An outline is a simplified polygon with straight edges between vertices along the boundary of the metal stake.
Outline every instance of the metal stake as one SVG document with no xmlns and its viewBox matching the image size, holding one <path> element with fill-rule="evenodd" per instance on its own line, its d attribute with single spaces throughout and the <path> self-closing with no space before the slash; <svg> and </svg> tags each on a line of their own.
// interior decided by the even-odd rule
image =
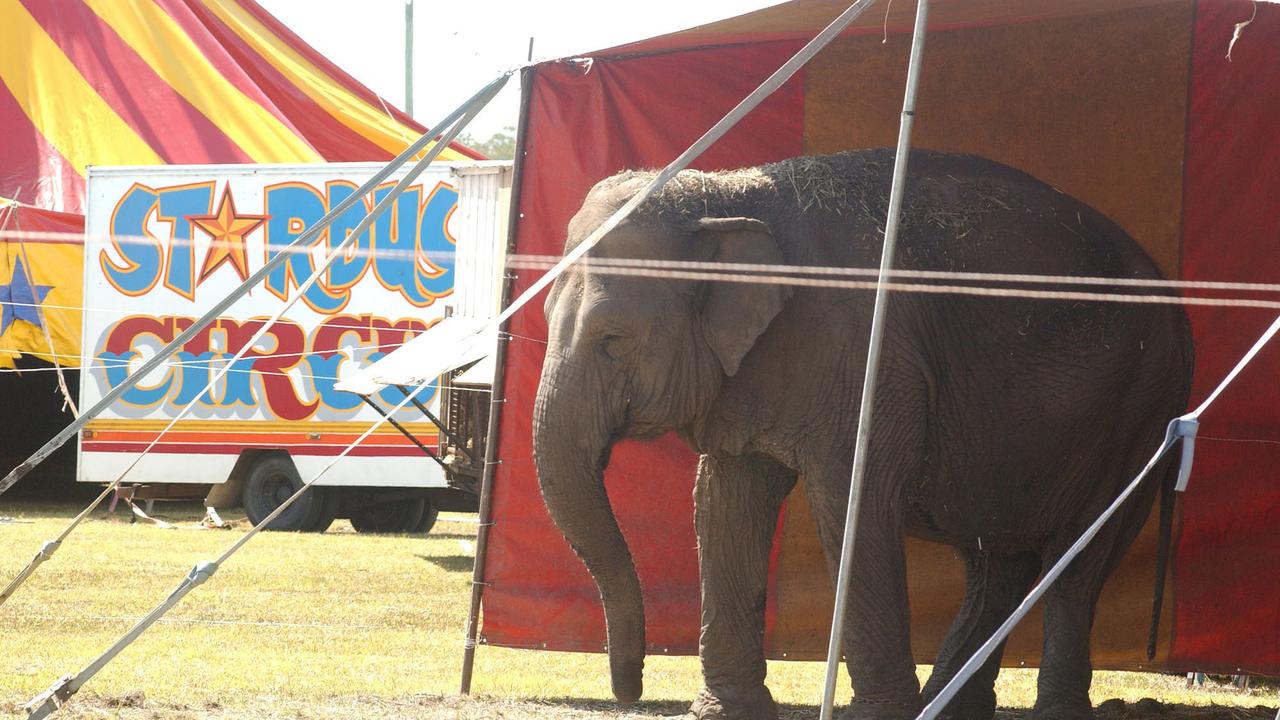
<svg viewBox="0 0 1280 720">
<path fill-rule="evenodd" d="M 831 720 L 837 674 L 842 651 L 844 618 L 850 581 L 858 516 L 867 461 L 868 443 L 872 426 L 872 414 L 887 304 L 886 278 L 892 269 L 908 163 L 908 156 L 928 17 L 928 0 L 918 0 L 910 57 L 885 229 L 885 235 L 873 312 L 871 332 L 864 379 L 851 480 L 829 645 L 820 720 Z"/>
<path fill-rule="evenodd" d="M 496 371 L 491 390 L 490 407 L 483 448 L 483 465 L 478 502 L 478 525 L 471 594 L 465 635 L 460 687 L 461 694 L 470 696 L 486 572 L 489 535 L 492 524 L 492 495 L 498 463 L 498 450 L 506 384 L 506 359 L 510 340 L 508 321 L 499 326 L 498 341 L 495 350 Z M 508 212 L 508 233 L 506 251 L 508 256 L 514 253 L 517 238 L 522 192 L 530 93 L 522 91 L 516 136 L 511 197 Z M 513 294 L 516 277 L 504 273 L 501 303 L 509 303 Z M 520 83 L 523 89 L 531 86 L 535 71 L 528 67 L 522 72 Z"/>
</svg>

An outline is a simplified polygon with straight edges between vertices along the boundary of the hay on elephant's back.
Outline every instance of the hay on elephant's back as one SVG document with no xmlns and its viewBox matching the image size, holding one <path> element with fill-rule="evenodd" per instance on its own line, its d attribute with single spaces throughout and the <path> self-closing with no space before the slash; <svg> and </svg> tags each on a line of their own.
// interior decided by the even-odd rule
<svg viewBox="0 0 1280 720">
<path fill-rule="evenodd" d="M 803 213 L 816 211 L 841 215 L 853 214 L 882 223 L 887 215 L 893 159 L 887 151 L 856 151 L 824 156 L 801 156 L 757 167 L 712 172 L 683 170 L 637 209 L 637 216 L 669 221 L 676 218 L 686 222 L 741 213 L 743 208 L 782 202 L 792 203 Z M 996 211 L 1011 209 L 1017 202 L 1008 189 L 993 183 L 956 178 L 946 182 L 937 178 L 922 178 L 921 182 L 909 183 L 903 199 L 902 227 L 907 230 L 928 227 L 964 237 L 982 217 Z M 630 171 L 615 177 L 614 182 L 649 182 L 657 173 L 650 171 Z"/>
</svg>

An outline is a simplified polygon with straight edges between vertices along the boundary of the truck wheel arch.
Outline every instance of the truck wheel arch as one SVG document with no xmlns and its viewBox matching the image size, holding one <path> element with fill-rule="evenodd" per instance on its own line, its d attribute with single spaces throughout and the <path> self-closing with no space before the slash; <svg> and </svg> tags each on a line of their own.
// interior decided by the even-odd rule
<svg viewBox="0 0 1280 720">
<path fill-rule="evenodd" d="M 233 468 L 225 481 L 212 487 L 205 500 L 205 505 L 220 510 L 226 510 L 240 507 L 244 483 L 250 469 L 261 455 L 268 452 L 288 453 L 283 450 L 246 449 L 241 452 Z"/>
</svg>

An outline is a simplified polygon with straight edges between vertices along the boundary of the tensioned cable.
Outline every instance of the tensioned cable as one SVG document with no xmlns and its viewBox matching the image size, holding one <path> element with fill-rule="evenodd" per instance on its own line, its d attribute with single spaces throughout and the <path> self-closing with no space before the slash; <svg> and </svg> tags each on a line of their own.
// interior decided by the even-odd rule
<svg viewBox="0 0 1280 720">
<path fill-rule="evenodd" d="M 46 542 L 18 575 L 0 593 L 1 606 L 39 566 L 50 558 L 69 534 L 113 491 L 170 429 L 174 427 L 201 399 L 267 332 L 307 291 L 342 253 L 344 247 L 362 234 L 398 197 L 497 93 L 510 76 L 509 72 L 494 80 L 441 123 L 440 140 L 396 184 L 357 225 L 341 244 L 330 248 L 325 261 L 298 288 L 292 299 L 285 303 L 181 410 L 152 441 L 89 506 L 73 519 L 56 540 Z M 85 412 L 45 446 L 55 448 L 64 442 L 69 431 L 76 432 L 92 418 L 114 403 L 116 399 L 162 363 L 168 355 L 193 337 L 202 322 L 198 321 L 108 392 L 91 410 Z M 0 494 L 18 480 L 32 465 L 30 459 L 0 482 Z M 206 324 L 232 304 L 239 295 L 233 294 L 221 301 L 201 319 Z M 407 150 L 373 176 L 389 176 L 407 156 Z M 269 262 L 246 282 L 259 282 L 267 276 Z M 324 219 L 299 236 L 299 242 L 310 232 L 317 232 Z M 425 144 L 436 132 L 430 131 L 418 141 Z M 325 216 L 331 221 L 336 215 L 336 208 Z M 375 184 L 372 178 L 366 185 Z"/>
<path fill-rule="evenodd" d="M 1100 276 L 1056 275 L 931 270 L 891 269 L 887 275 L 893 278 L 929 279 L 1022 284 L 1033 283 L 1060 285 L 1110 285 L 1124 287 L 1140 287 L 1203 290 L 1230 290 L 1247 292 L 1280 293 L 1280 283 L 1132 278 Z M 708 270 L 739 273 L 745 276 L 753 273 L 765 275 L 759 282 L 768 282 L 768 276 L 780 274 L 830 276 L 876 277 L 879 271 L 875 268 L 773 264 L 729 263 L 706 261 L 661 260 L 593 257 L 589 260 L 593 268 L 606 267 L 685 270 Z M 434 260 L 454 260 L 459 254 L 455 251 L 445 251 L 362 249 L 352 254 L 345 251 L 343 257 L 363 256 L 377 258 L 395 257 Z M 508 257 L 505 267 L 509 269 L 548 269 L 556 266 L 563 257 L 537 254 L 514 254 Z M 134 314 L 138 309 L 79 305 L 75 306 L 28 303 L 6 302 L 7 305 L 71 311 Z M 282 247 L 280 253 L 313 254 L 325 247 L 296 248 Z M 0 232 L 0 239 L 49 234 L 50 233 Z M 369 326 L 333 324 L 332 327 L 364 328 Z M 188 244 L 193 241 L 175 240 L 174 244 Z M 147 244 L 156 245 L 154 240 L 146 240 Z"/>
<path fill-rule="evenodd" d="M 1178 490 L 1183 490 L 1190 471 L 1191 449 L 1199 424 L 1199 418 L 1252 361 L 1280 330 L 1280 316 L 1278 316 L 1209 395 L 1192 411 L 1170 422 L 1164 440 L 1145 466 L 1113 502 L 1085 531 L 1033 588 L 1010 616 L 966 662 L 942 690 L 917 716 L 917 720 L 934 720 L 944 711 L 948 703 L 980 668 L 1014 628 L 1025 616 L 1140 484 L 1164 455 L 1180 439 L 1183 443 L 1182 465 L 1179 470 Z"/>
<path fill-rule="evenodd" d="M 84 424 L 110 406 L 142 377 L 177 349 L 188 342 L 210 322 L 238 301 L 249 289 L 262 281 L 288 258 L 282 254 L 276 254 L 233 291 L 224 296 L 154 357 L 106 394 L 25 461 L 0 480 L 0 495 L 77 432 Z M 404 178 L 415 179 L 428 162 L 434 159 L 478 110 L 490 101 L 506 83 L 513 71 L 507 71 L 491 82 L 435 126 L 443 130 L 430 130 L 372 176 L 353 193 L 335 206 L 318 221 L 306 229 L 290 246 L 303 247 L 311 243 L 331 223 L 385 180 L 438 136 L 440 140 Z M 375 214 L 367 215 L 339 246 L 331 248 L 330 263 L 338 256 L 340 250 L 369 228 L 378 211 L 375 206 Z M 317 270 L 307 281 L 312 284 L 323 270 Z M 396 186 L 402 192 L 406 184 L 403 178 Z M 394 188 L 382 201 L 399 194 Z M 443 133 L 451 131 L 454 135 L 446 137 Z"/>
<path fill-rule="evenodd" d="M 1237 290 L 1249 292 L 1280 292 L 1280 283 L 1129 278 L 1098 276 L 1056 275 L 896 269 L 889 270 L 890 277 L 1010 283 L 1043 283 L 1077 285 L 1113 285 L 1178 289 Z M 611 266 L 683 269 L 708 269 L 747 273 L 786 273 L 829 276 L 876 276 L 879 269 L 836 266 L 734 263 L 592 257 L 590 261 L 593 266 Z M 343 244 L 343 258 L 361 257 L 391 259 L 457 260 L 458 251 L 350 248 Z M 538 254 L 513 254 L 507 257 L 506 268 L 511 269 L 548 269 L 557 265 L 563 257 Z M 67 239 L 84 238 L 79 234 L 12 230 L 0 232 L 0 239 Z M 177 238 L 164 241 L 165 246 L 178 247 L 187 245 L 237 247 L 239 243 L 220 241 L 205 242 Z M 285 246 L 269 248 L 275 254 L 298 254 L 313 255 L 328 248 L 314 245 L 305 247 Z M 106 312 L 136 312 L 132 310 L 86 306 L 63 306 L 45 304 L 41 307 L 74 310 L 98 310 Z M 129 236 L 118 239 L 120 244 L 145 244 L 153 247 L 161 243 L 153 238 Z M 316 236 L 312 243 L 318 242 L 323 238 Z M 30 303 L 7 303 L 26 306 Z"/>
<path fill-rule="evenodd" d="M 34 698 L 26 705 L 29 720 L 43 720 L 62 706 L 104 667 L 192 590 L 209 579 L 220 567 L 254 537 L 286 510 L 333 467 L 386 422 L 385 417 L 378 417 L 370 427 L 261 521 L 233 543 L 215 561 L 197 563 L 173 591 L 110 647 L 75 675 L 64 675 L 45 691 Z M 394 414 L 408 405 L 413 397 L 430 382 L 423 382 L 417 386 L 392 408 L 389 414 Z"/>
<path fill-rule="evenodd" d="M 1027 284 L 1076 285 L 1106 285 L 1176 289 L 1221 290 L 1280 293 L 1280 283 L 1157 279 L 1096 276 L 991 273 L 960 271 L 895 269 L 887 270 L 887 277 L 896 278 Z M 591 257 L 589 261 L 592 270 L 615 268 L 630 270 L 714 271 L 741 275 L 740 283 L 752 281 L 752 274 L 759 276 L 758 282 L 770 282 L 775 275 L 796 275 L 877 277 L 880 270 L 873 268 L 771 264 L 731 263 L 708 261 L 663 260 Z M 506 267 L 516 269 L 544 269 L 554 266 L 559 258 L 545 255 L 516 254 L 509 257 Z"/>
<path fill-rule="evenodd" d="M 905 283 L 885 283 L 884 287 L 890 291 L 935 294 L 948 294 L 1053 300 L 1103 301 L 1108 302 L 1239 307 L 1276 309 L 1280 307 L 1280 301 L 1255 300 L 1244 298 L 1211 298 L 1170 295 L 1146 295 L 1119 293 L 1043 290 L 978 286 Z M 620 265 L 597 265 L 593 259 L 590 264 L 591 271 L 601 274 L 750 283 L 763 282 L 800 287 L 875 290 L 879 284 L 870 280 L 844 280 L 836 278 L 809 278 L 786 275 L 744 275 L 732 273 L 705 271 L 655 270 L 642 267 L 627 267 Z M 929 277 L 946 277 L 948 273 L 924 271 L 904 271 L 890 275 Z M 1104 283 L 1091 280 L 1108 280 L 1104 278 L 1086 278 L 1091 285 Z M 1051 276 L 1008 276 L 1023 278 Z M 1055 276 L 1048 284 L 1058 284 Z M 788 266 L 769 266 L 786 270 Z M 1030 282 L 1022 279 L 1011 282 Z"/>
</svg>

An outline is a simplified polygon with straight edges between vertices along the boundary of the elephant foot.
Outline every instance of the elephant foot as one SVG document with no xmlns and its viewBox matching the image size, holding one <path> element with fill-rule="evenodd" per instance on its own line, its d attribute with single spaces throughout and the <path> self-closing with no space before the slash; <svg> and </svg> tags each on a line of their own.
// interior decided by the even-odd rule
<svg viewBox="0 0 1280 720">
<path fill-rule="evenodd" d="M 719 687 L 714 689 L 705 688 L 699 692 L 685 717 L 686 720 L 778 720 L 778 710 L 769 690 L 763 685 L 747 689 Z"/>
<path fill-rule="evenodd" d="M 856 698 L 839 714 L 839 720 L 914 720 L 923 708 L 923 704 L 918 699 L 912 702 L 901 702 L 889 700 L 860 700 Z"/>
</svg>

